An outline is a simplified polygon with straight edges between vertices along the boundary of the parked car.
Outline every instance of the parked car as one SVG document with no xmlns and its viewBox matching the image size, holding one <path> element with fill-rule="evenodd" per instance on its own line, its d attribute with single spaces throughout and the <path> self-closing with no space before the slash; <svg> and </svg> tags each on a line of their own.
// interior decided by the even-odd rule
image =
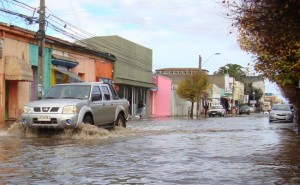
<svg viewBox="0 0 300 185">
<path fill-rule="evenodd" d="M 50 89 L 41 100 L 34 101 L 27 103 L 24 107 L 24 111 L 22 115 L 22 123 L 24 127 L 37 128 L 58 128 L 62 129 L 69 128 L 75 128 L 84 123 L 107 128 L 107 127 L 111 128 L 115 126 L 121 126 L 126 127 L 126 121 L 128 117 L 128 110 L 129 102 L 125 99 L 120 99 L 113 87 L 112 84 L 99 82 L 93 82 L 87 83 L 79 83 L 59 84 L 52 87 Z"/>
<path fill-rule="evenodd" d="M 209 117 L 219 116 L 221 117 L 223 116 L 224 118 L 226 111 L 222 105 L 212 105 L 210 109 L 209 108 L 208 113 Z"/>
<path fill-rule="evenodd" d="M 271 122 L 275 121 L 286 122 L 293 122 L 294 115 L 292 111 L 290 106 L 287 104 L 274 104 L 272 108 L 269 115 L 269 121 Z"/>
<path fill-rule="evenodd" d="M 241 106 L 239 109 L 239 113 L 240 115 L 244 114 L 248 114 L 249 115 L 250 114 L 250 110 L 249 106 L 245 105 Z"/>
<path fill-rule="evenodd" d="M 254 105 L 249 105 L 250 113 L 254 113 L 256 109 Z"/>
</svg>

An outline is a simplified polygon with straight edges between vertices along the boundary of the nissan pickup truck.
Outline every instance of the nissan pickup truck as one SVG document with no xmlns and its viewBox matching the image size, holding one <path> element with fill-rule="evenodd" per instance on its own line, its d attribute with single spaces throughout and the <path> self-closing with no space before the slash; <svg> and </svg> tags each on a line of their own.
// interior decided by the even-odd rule
<svg viewBox="0 0 300 185">
<path fill-rule="evenodd" d="M 24 127 L 27 128 L 55 128 L 59 129 L 76 128 L 83 124 L 90 124 L 105 128 L 113 128 L 116 126 L 126 127 L 126 122 L 128 119 L 128 112 L 129 102 L 125 99 L 120 99 L 117 94 L 112 84 L 99 82 L 84 82 L 82 83 L 77 83 L 59 84 L 51 87 L 41 100 L 33 101 L 28 103 L 24 106 L 21 120 Z"/>
</svg>

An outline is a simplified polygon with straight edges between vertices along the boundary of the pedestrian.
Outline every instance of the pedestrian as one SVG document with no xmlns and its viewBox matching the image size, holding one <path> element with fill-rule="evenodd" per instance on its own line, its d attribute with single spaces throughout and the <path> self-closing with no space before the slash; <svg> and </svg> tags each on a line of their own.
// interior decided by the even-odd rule
<svg viewBox="0 0 300 185">
<path fill-rule="evenodd" d="M 225 103 L 226 115 L 229 111 L 229 104 L 227 99 L 226 98 Z"/>
<path fill-rule="evenodd" d="M 209 107 L 207 103 L 205 103 L 204 108 L 204 112 L 206 118 L 207 116 L 207 112 Z"/>
<path fill-rule="evenodd" d="M 143 102 L 143 100 L 140 100 L 138 103 L 138 112 L 140 119 L 142 116 L 143 110 L 145 106 Z"/>
<path fill-rule="evenodd" d="M 129 110 L 129 114 L 132 115 L 132 109 L 131 111 L 132 107 L 132 99 L 130 98 L 128 98 L 129 105 L 128 110 Z"/>
</svg>

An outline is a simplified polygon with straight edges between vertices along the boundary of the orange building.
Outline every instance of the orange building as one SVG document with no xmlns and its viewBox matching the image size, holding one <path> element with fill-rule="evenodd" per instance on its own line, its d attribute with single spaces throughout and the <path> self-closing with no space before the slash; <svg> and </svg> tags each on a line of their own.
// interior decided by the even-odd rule
<svg viewBox="0 0 300 185">
<path fill-rule="evenodd" d="M 18 121 L 23 110 L 23 105 L 29 101 L 37 99 L 38 81 L 38 41 L 35 36 L 35 32 L 10 25 L 0 23 L 0 124 L 3 124 L 7 121 Z M 64 83 L 82 81 L 89 81 L 87 82 L 99 81 L 103 79 L 108 79 L 112 80 L 114 65 L 116 58 L 110 54 L 97 51 L 77 45 L 73 43 L 59 39 L 54 37 L 46 36 L 45 47 L 45 53 L 43 65 L 43 80 L 42 89 L 44 94 L 52 85 L 59 83 Z"/>
</svg>

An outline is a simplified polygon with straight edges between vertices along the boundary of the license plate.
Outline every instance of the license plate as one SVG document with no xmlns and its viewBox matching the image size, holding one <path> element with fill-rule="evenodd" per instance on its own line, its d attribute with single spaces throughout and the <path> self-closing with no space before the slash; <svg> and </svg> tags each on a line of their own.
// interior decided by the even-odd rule
<svg viewBox="0 0 300 185">
<path fill-rule="evenodd" d="M 38 116 L 38 121 L 50 121 L 51 119 L 51 117 L 50 116 L 46 116 L 42 115 L 44 116 Z"/>
</svg>

